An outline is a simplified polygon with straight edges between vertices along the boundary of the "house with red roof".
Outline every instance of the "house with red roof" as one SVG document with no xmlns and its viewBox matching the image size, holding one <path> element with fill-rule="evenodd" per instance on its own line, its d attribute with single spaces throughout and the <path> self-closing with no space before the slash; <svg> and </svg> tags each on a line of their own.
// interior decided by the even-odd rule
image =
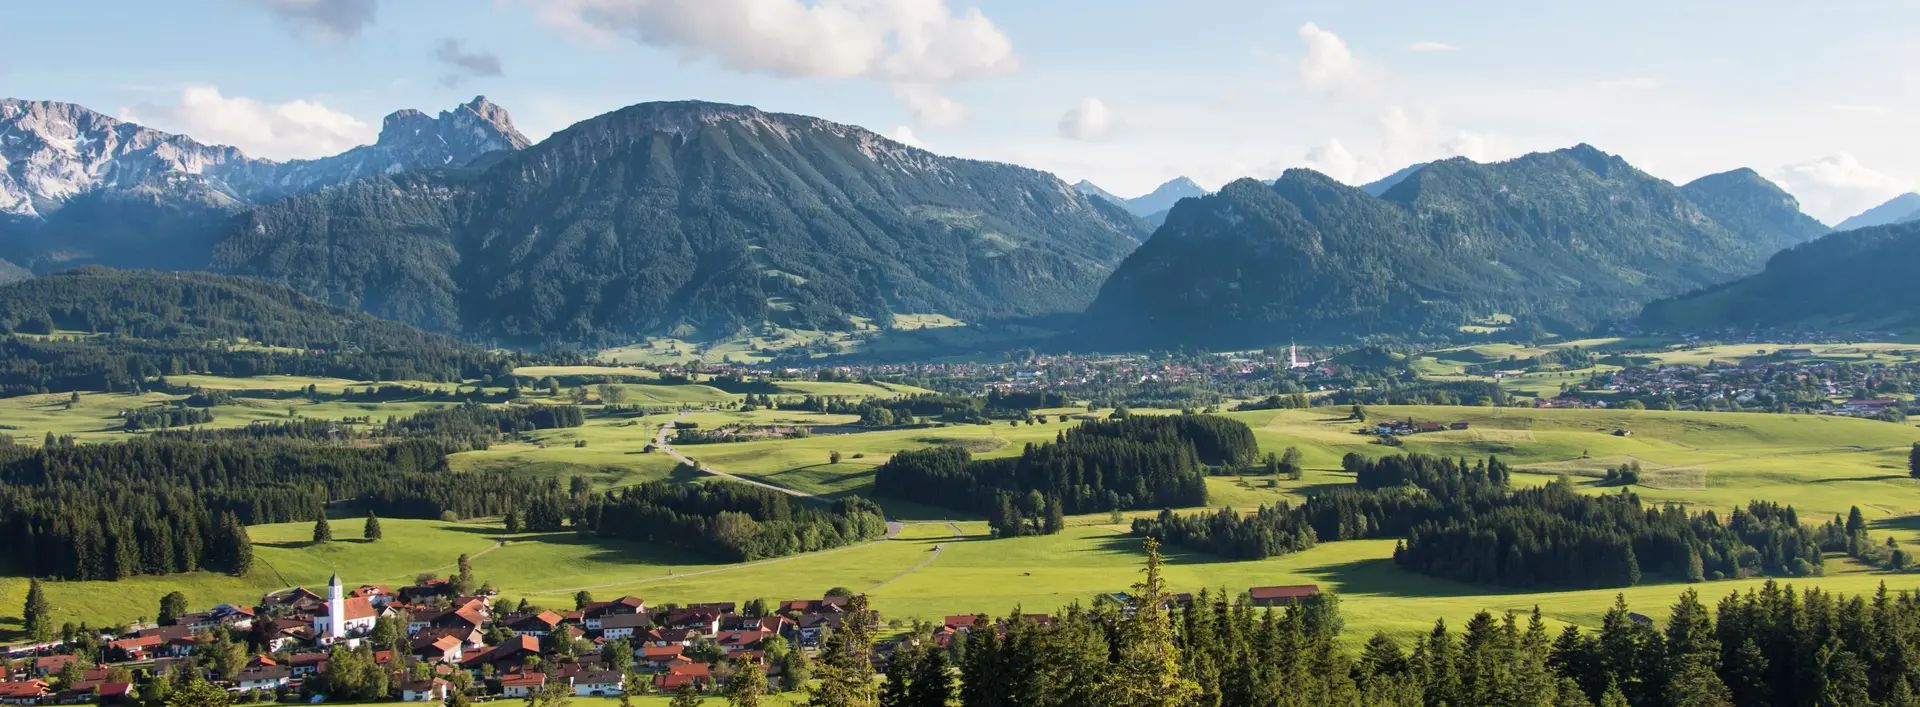
<svg viewBox="0 0 1920 707">
<path fill-rule="evenodd" d="M 517 673 L 504 676 L 500 681 L 503 696 L 511 698 L 523 698 L 543 690 L 548 677 L 543 673 L 534 673 Z"/>
<path fill-rule="evenodd" d="M 1290 585 L 1286 586 L 1254 587 L 1249 590 L 1249 603 L 1255 606 L 1271 607 L 1276 606 L 1291 606 L 1319 591 L 1317 585 Z"/>
<path fill-rule="evenodd" d="M 17 705 L 30 705 L 37 704 L 44 698 L 51 694 L 46 682 L 36 679 L 12 682 L 0 682 L 0 704 Z"/>
</svg>

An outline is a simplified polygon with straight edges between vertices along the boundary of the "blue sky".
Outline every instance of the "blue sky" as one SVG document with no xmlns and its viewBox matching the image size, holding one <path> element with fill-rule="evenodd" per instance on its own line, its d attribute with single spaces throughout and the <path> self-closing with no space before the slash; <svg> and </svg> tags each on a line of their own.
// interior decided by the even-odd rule
<svg viewBox="0 0 1920 707">
<path fill-rule="evenodd" d="M 101 0 L 83 4 L 14 0 L 0 52 L 0 96 L 67 101 L 274 159 L 319 156 L 374 139 L 382 115 L 404 107 L 438 112 L 481 93 L 507 108 L 533 139 L 593 115 L 637 102 L 692 98 L 741 103 L 857 124 L 948 154 L 1016 162 L 1134 196 L 1180 174 L 1211 188 L 1241 176 L 1271 177 L 1290 167 L 1311 167 L 1355 184 L 1411 163 L 1455 155 L 1490 161 L 1586 141 L 1675 182 L 1746 165 L 1789 187 L 1813 214 L 1831 222 L 1920 184 L 1920 142 L 1912 139 L 1920 91 L 1920 3 L 1904 0 L 1613 2 L 1609 3 L 1207 0 Z"/>
</svg>

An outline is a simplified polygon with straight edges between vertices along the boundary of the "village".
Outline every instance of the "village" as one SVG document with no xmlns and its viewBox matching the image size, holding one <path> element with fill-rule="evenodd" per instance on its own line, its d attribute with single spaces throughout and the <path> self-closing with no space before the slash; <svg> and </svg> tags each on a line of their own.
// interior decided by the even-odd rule
<svg viewBox="0 0 1920 707">
<path fill-rule="evenodd" d="M 1711 362 L 1704 366 L 1686 365 L 1637 366 L 1596 374 L 1555 398 L 1542 398 L 1542 407 L 1633 407 L 1632 402 L 1652 409 L 1807 412 L 1882 419 L 1904 415 L 1916 378 L 1920 378 L 1920 364 L 1886 364 L 1878 361 L 1840 362 L 1812 360 L 1810 349 L 1781 349 L 1766 358 L 1749 359 L 1739 364 Z"/>
<path fill-rule="evenodd" d="M 598 602 L 582 591 L 567 611 L 517 604 L 483 593 L 460 595 L 451 579 L 425 579 L 397 590 L 379 584 L 347 588 L 335 574 L 323 594 L 300 587 L 270 594 L 253 608 L 228 605 L 170 616 L 156 623 L 103 631 L 68 625 L 57 641 L 9 648 L 0 659 L 0 705 L 154 705 L 164 703 L 169 691 L 191 680 L 203 680 L 231 694 L 235 702 L 393 701 L 439 703 L 516 699 L 556 690 L 582 697 L 681 692 L 724 694 L 742 670 L 760 670 L 773 690 L 805 690 L 810 656 L 847 620 L 854 598 L 837 590 L 822 598 L 784 601 L 771 608 L 761 601 L 652 606 L 633 595 Z M 1007 622 L 963 613 L 920 632 L 896 631 L 876 644 L 870 661 L 883 673 L 890 653 L 922 635 L 943 651 L 985 625 L 1005 635 Z M 1288 607 L 1320 594 L 1317 585 L 1251 587 L 1243 597 L 1254 607 Z M 1192 594 L 1169 595 L 1167 608 L 1192 604 Z M 1039 625 L 1053 621 L 1046 613 L 1023 615 Z M 1125 593 L 1095 598 L 1129 604 Z"/>
</svg>

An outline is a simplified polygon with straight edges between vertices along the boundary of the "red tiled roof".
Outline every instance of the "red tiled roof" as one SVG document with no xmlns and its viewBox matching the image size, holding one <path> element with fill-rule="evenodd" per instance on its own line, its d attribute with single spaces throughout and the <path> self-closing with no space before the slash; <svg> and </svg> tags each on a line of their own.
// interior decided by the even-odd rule
<svg viewBox="0 0 1920 707">
<path fill-rule="evenodd" d="M 28 680 L 21 682 L 0 682 L 0 698 L 16 699 L 42 696 L 47 692 L 47 684 L 39 680 Z"/>
<path fill-rule="evenodd" d="M 376 612 L 369 599 L 365 597 L 343 597 L 342 613 L 344 614 L 343 621 L 350 621 L 376 617 Z M 317 615 L 331 615 L 332 606 L 323 606 Z"/>
<path fill-rule="evenodd" d="M 543 673 L 522 673 L 505 676 L 500 681 L 503 688 L 519 686 L 530 687 L 544 685 L 547 676 Z"/>
<path fill-rule="evenodd" d="M 1249 595 L 1254 599 L 1267 600 L 1265 599 L 1302 598 L 1319 592 L 1317 585 L 1292 585 L 1290 586 L 1256 587 L 1249 590 Z"/>
</svg>

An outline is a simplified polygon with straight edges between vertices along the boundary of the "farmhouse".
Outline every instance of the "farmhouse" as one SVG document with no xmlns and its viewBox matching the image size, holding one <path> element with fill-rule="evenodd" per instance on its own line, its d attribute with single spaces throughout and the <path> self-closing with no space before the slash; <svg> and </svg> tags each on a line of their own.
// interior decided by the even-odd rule
<svg viewBox="0 0 1920 707">
<path fill-rule="evenodd" d="M 1291 585 L 1285 586 L 1253 587 L 1248 591 L 1250 603 L 1255 606 L 1269 607 L 1294 605 L 1319 591 L 1317 585 Z"/>
</svg>

